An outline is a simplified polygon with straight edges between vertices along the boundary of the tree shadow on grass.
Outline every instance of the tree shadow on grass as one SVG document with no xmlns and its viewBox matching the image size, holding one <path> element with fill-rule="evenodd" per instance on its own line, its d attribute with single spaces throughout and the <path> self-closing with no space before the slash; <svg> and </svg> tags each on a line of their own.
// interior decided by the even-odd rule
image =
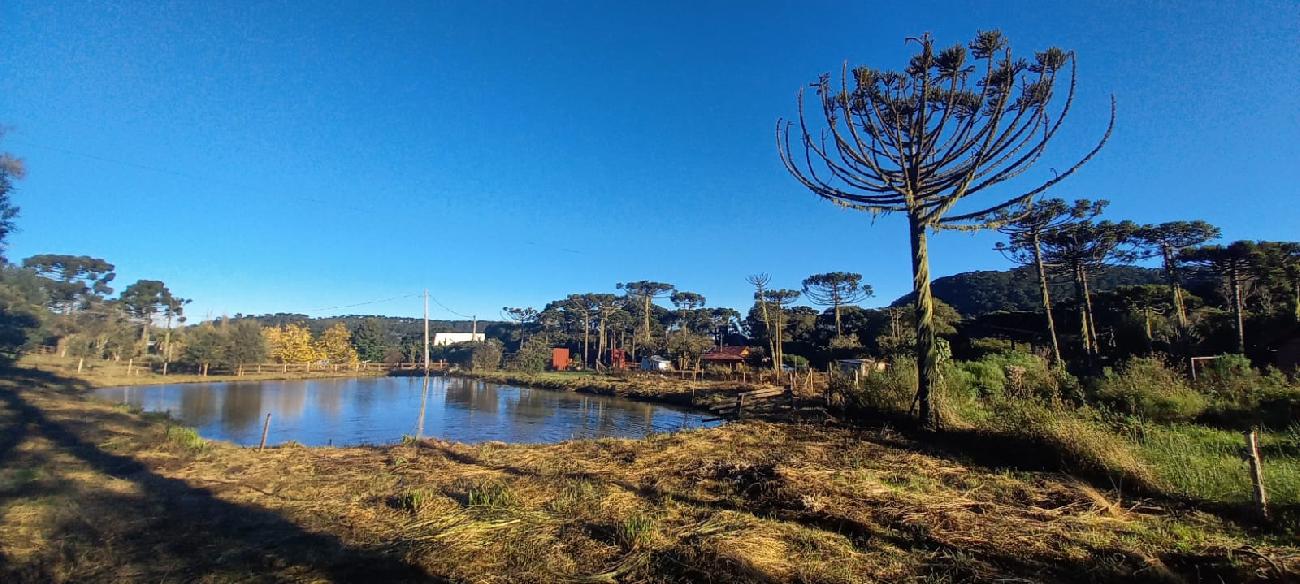
<svg viewBox="0 0 1300 584">
<path fill-rule="evenodd" d="M 960 546 L 942 540 L 922 525 L 902 521 L 887 509 L 877 509 L 870 518 L 851 517 L 836 509 L 807 510 L 798 500 L 797 494 L 775 474 L 769 477 L 773 484 L 733 484 L 731 496 L 704 498 L 676 490 L 636 483 L 588 471 L 571 471 L 549 474 L 516 465 L 493 463 L 433 440 L 418 444 L 453 461 L 522 478 L 592 481 L 620 488 L 654 504 L 686 505 L 708 512 L 732 512 L 796 524 L 804 528 L 844 536 L 860 552 L 892 548 L 907 550 L 921 560 L 916 577 L 938 581 L 959 581 L 1146 582 L 1163 574 L 1144 557 L 1113 549 L 1091 548 L 1095 560 L 1078 561 L 1061 556 L 1044 556 L 996 546 Z M 668 581 L 780 581 L 738 556 L 718 557 L 689 543 L 651 552 L 643 568 Z M 1164 557 L 1175 567 L 1189 574 L 1202 567 L 1217 566 L 1211 573 L 1225 575 L 1227 581 L 1237 581 L 1239 574 L 1220 558 L 1202 558 L 1170 553 Z M 607 525 L 585 522 L 583 528 L 603 540 L 615 542 Z"/>
<path fill-rule="evenodd" d="M 10 582 L 68 580 L 84 581 L 234 579 L 261 581 L 303 580 L 420 582 L 436 580 L 417 567 L 383 552 L 349 547 L 336 536 L 312 532 L 269 510 L 227 502 L 215 497 L 211 491 L 159 475 L 137 459 L 103 450 L 91 441 L 95 424 L 106 421 L 92 418 L 69 422 L 55 421 L 22 395 L 30 391 L 82 392 L 86 385 L 56 375 L 23 369 L 9 369 L 0 374 L 0 409 L 6 410 L 0 420 L 0 467 L 40 466 L 50 488 L 32 489 L 30 483 L 0 485 L 0 501 L 8 511 L 19 505 L 52 521 L 38 526 L 45 546 L 19 564 L 16 557 L 0 557 L 0 578 Z M 42 463 L 42 456 L 18 451 L 24 442 L 43 438 L 51 453 Z M 93 479 L 91 485 L 68 479 L 67 474 L 84 468 Z M 51 504 L 73 506 L 73 513 L 49 508 Z M 125 483 L 129 488 L 105 488 L 109 482 Z"/>
</svg>

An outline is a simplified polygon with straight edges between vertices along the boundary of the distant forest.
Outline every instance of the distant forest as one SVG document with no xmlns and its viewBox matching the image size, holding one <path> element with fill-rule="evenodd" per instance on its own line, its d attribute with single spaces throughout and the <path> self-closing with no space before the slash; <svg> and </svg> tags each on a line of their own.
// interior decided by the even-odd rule
<svg viewBox="0 0 1300 584">
<path fill-rule="evenodd" d="M 964 317 L 974 317 L 996 312 L 1042 311 L 1042 303 L 1037 276 L 1033 266 L 1008 270 L 964 272 L 934 279 L 931 286 L 934 296 L 951 306 Z M 1129 266 L 1108 266 L 1089 277 L 1093 292 L 1109 292 L 1122 286 L 1163 284 L 1164 280 L 1161 271 L 1157 269 Z M 1074 287 L 1072 281 L 1053 281 L 1051 292 L 1053 299 L 1062 302 L 1074 302 Z M 913 296 L 910 292 L 893 302 L 892 307 L 910 307 Z M 1194 283 L 1184 283 L 1196 294 Z"/>
</svg>

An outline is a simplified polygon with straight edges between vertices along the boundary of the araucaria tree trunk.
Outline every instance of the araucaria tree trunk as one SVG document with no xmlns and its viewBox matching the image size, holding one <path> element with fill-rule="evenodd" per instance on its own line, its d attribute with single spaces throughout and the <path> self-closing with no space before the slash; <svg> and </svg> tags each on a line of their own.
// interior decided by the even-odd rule
<svg viewBox="0 0 1300 584">
<path fill-rule="evenodd" d="M 1042 255 L 1039 237 L 1036 232 L 1032 237 L 1032 250 L 1040 286 L 1041 297 L 1045 313 L 1046 322 L 1052 350 L 1053 364 L 1060 365 L 1062 361 L 1058 337 L 1055 325 L 1050 294 L 1050 288 Z"/>
<path fill-rule="evenodd" d="M 1238 353 L 1245 354 L 1244 326 L 1244 304 L 1241 275 L 1238 271 L 1234 270 L 1229 273 L 1229 277 L 1231 292 L 1237 339 L 1237 347 Z"/>
<path fill-rule="evenodd" d="M 1035 197 L 1068 177 L 1099 152 L 1115 124 L 1113 99 L 1110 124 L 1103 138 L 1086 156 L 1044 181 L 1016 189 L 988 205 L 958 211 L 960 201 L 1023 175 L 1039 160 L 1068 113 L 1074 95 L 1075 55 L 1054 47 L 1034 54 L 1032 61 L 1013 57 L 1008 41 L 999 31 L 982 31 L 969 44 L 937 49 L 929 34 L 908 40 L 920 48 L 901 71 L 882 71 L 867 67 L 845 68 L 837 85 L 825 74 L 815 83 L 821 128 L 812 128 L 804 106 L 803 91 L 798 95 L 798 121 L 777 121 L 777 149 L 789 173 L 810 191 L 841 206 L 873 214 L 902 213 L 908 218 L 916 299 L 918 402 L 923 423 L 933 425 L 938 419 L 934 398 L 939 357 L 935 332 L 926 247 L 927 231 L 944 229 L 973 230 L 996 228 L 1008 221 L 1004 213 L 1031 205 Z M 1055 95 L 1058 83 L 1067 86 L 1063 96 Z M 798 130 L 797 142 L 790 139 L 791 130 Z"/>
<path fill-rule="evenodd" d="M 1182 292 L 1180 279 L 1177 271 L 1173 248 L 1168 246 L 1163 246 L 1161 250 L 1166 278 L 1171 291 L 1172 300 L 1176 314 L 1180 333 L 1185 332 L 1189 324 Z"/>
<path fill-rule="evenodd" d="M 932 403 L 932 388 L 939 377 L 939 354 L 936 346 L 937 336 L 933 321 L 934 306 L 930 282 L 927 241 L 924 225 L 914 220 L 909 225 L 915 293 L 914 313 L 917 324 L 916 347 L 918 382 L 918 391 L 916 395 L 919 418 L 930 423 L 934 410 Z"/>
<path fill-rule="evenodd" d="M 1092 336 L 1089 325 L 1090 321 L 1087 310 L 1086 298 L 1087 294 L 1084 284 L 1083 269 L 1076 265 L 1073 270 L 1073 276 L 1076 299 L 1076 307 L 1080 322 L 1080 339 L 1084 354 L 1090 361 L 1096 349 L 1092 343 Z"/>
</svg>

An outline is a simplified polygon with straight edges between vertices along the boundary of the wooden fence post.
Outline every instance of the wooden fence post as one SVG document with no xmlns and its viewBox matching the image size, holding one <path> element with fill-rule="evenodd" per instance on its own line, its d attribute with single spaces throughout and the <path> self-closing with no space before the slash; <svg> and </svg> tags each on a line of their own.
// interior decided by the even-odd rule
<svg viewBox="0 0 1300 584">
<path fill-rule="evenodd" d="M 1244 433 L 1247 444 L 1246 457 L 1249 461 L 1252 477 L 1254 499 L 1261 517 L 1267 521 L 1270 517 L 1267 505 L 1267 496 L 1263 476 L 1258 444 L 1258 433 L 1254 428 Z"/>
<path fill-rule="evenodd" d="M 130 358 L 128 362 L 127 376 L 131 376 L 132 374 L 134 358 Z"/>
<path fill-rule="evenodd" d="M 259 446 L 258 451 L 260 452 L 264 449 L 266 442 L 268 434 L 269 426 L 271 419 L 271 413 L 268 412 L 266 416 Z"/>
</svg>

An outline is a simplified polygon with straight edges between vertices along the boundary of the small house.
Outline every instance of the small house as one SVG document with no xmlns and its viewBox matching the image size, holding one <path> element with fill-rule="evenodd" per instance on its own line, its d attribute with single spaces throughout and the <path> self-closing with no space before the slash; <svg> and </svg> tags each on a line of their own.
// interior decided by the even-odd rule
<svg viewBox="0 0 1300 584">
<path fill-rule="evenodd" d="M 455 332 L 434 332 L 431 344 L 434 346 L 444 346 L 458 343 L 469 342 L 483 342 L 485 339 L 485 333 L 471 333 L 467 332 L 463 333 Z"/>
<path fill-rule="evenodd" d="M 739 366 L 744 364 L 748 359 L 750 355 L 750 351 L 749 347 L 741 346 L 721 346 L 709 350 L 701 356 L 701 363 L 704 365 L 710 365 L 723 368 L 734 371 Z"/>
<path fill-rule="evenodd" d="M 569 348 L 557 347 L 552 349 L 551 362 L 550 364 L 552 369 L 558 371 L 564 371 L 570 368 L 570 353 Z"/>
<path fill-rule="evenodd" d="M 873 359 L 840 359 L 835 361 L 839 373 L 856 378 L 865 377 L 872 372 L 885 370 L 885 363 L 882 361 L 877 361 Z"/>
<path fill-rule="evenodd" d="M 644 358 L 641 362 L 641 368 L 644 371 L 659 372 L 666 372 L 672 369 L 671 361 L 659 355 L 652 355 Z"/>
<path fill-rule="evenodd" d="M 628 369 L 629 365 L 627 352 L 622 349 L 618 348 L 613 348 L 609 350 L 610 360 L 610 364 L 613 369 L 620 370 Z"/>
</svg>

